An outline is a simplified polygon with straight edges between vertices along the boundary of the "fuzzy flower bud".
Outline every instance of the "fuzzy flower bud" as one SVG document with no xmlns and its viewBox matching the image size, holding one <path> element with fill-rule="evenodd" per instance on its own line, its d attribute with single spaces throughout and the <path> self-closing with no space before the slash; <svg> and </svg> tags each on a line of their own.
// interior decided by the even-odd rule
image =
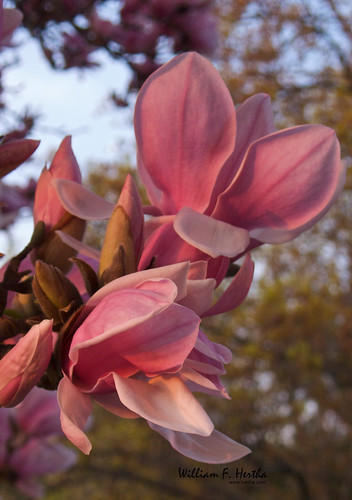
<svg viewBox="0 0 352 500">
<path fill-rule="evenodd" d="M 35 265 L 35 275 L 33 279 L 33 292 L 42 310 L 48 317 L 53 318 L 55 322 L 64 322 L 70 314 L 82 304 L 82 300 L 76 288 L 68 278 L 57 268 L 42 261 L 37 261 Z"/>
<path fill-rule="evenodd" d="M 100 258 L 99 271 L 99 275 L 105 283 L 126 274 L 129 274 L 136 271 L 136 264 L 134 243 L 132 234 L 130 221 L 123 207 L 119 205 L 116 205 L 110 218 L 108 224 L 102 249 Z"/>
</svg>

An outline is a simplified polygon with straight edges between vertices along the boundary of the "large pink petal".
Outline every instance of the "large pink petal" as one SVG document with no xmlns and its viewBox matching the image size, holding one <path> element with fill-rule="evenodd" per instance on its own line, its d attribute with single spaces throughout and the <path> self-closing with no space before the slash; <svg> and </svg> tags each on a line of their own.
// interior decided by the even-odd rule
<svg viewBox="0 0 352 500">
<path fill-rule="evenodd" d="M 188 243 L 214 258 L 219 256 L 234 257 L 244 251 L 247 247 L 250 240 L 248 231 L 239 227 L 234 226 L 195 211 L 188 207 L 183 207 L 178 213 L 174 221 L 174 228 L 177 234 Z"/>
<path fill-rule="evenodd" d="M 94 220 L 107 219 L 110 217 L 115 205 L 107 201 L 85 188 L 81 184 L 65 179 L 53 179 L 52 184 L 56 191 L 57 195 L 66 211 L 84 220 Z"/>
<path fill-rule="evenodd" d="M 130 379 L 123 379 L 114 373 L 114 379 L 117 392 L 123 404 L 141 416 L 149 421 L 167 428 L 183 432 L 188 432 L 208 436 L 214 428 L 212 423 L 205 411 L 178 376 L 167 376 L 152 378 L 148 383 L 140 380 Z"/>
<path fill-rule="evenodd" d="M 328 203 L 312 218 L 306 223 L 292 230 L 286 230 L 271 228 L 263 228 L 250 231 L 250 236 L 256 240 L 264 243 L 279 244 L 286 242 L 291 241 L 303 232 L 308 230 L 322 218 L 324 214 L 328 212 L 341 193 L 345 184 L 347 163 L 343 160 L 341 163 L 340 175 L 337 183 L 336 184 L 336 189 Z"/>
<path fill-rule="evenodd" d="M 233 175 L 236 173 L 251 143 L 267 135 L 271 134 L 275 132 L 270 96 L 263 93 L 257 93 L 246 100 L 236 109 L 236 113 L 238 126 L 237 131 L 235 149 L 228 161 L 233 164 L 232 171 Z"/>
<path fill-rule="evenodd" d="M 178 56 L 152 74 L 144 84 L 137 99 L 135 113 L 135 128 L 139 157 L 139 171 L 148 191 L 152 204 L 156 205 L 165 215 L 175 213 L 185 204 L 203 213 L 208 205 L 214 182 L 222 166 L 234 148 L 236 133 L 236 116 L 230 93 L 216 70 L 206 59 L 195 53 L 189 53 Z"/>
<path fill-rule="evenodd" d="M 242 303 L 247 296 L 253 279 L 254 269 L 254 264 L 249 254 L 247 254 L 241 268 L 215 304 L 207 310 L 201 314 L 203 317 L 210 316 L 226 312 L 236 308 Z"/>
<path fill-rule="evenodd" d="M 227 222 L 251 230 L 261 228 L 269 228 L 277 230 L 290 231 L 306 224 L 324 210 L 336 192 L 336 185 L 340 183 L 341 171 L 339 143 L 333 130 L 321 125 L 308 125 L 289 128 L 267 136 L 251 144 L 237 177 L 231 186 L 220 196 L 213 216 Z"/>
<path fill-rule="evenodd" d="M 232 153 L 225 163 L 216 180 L 213 190 L 213 195 L 207 213 L 210 213 L 216 203 L 218 195 L 227 189 L 229 185 L 234 178 L 249 147 L 252 142 L 275 131 L 273 121 L 273 117 L 270 98 L 268 94 L 259 93 L 250 97 L 236 109 L 237 125 L 236 144 Z"/>
<path fill-rule="evenodd" d="M 68 378 L 64 374 L 64 378 L 60 382 L 58 388 L 58 402 L 61 409 L 61 417 L 60 417 L 62 429 L 69 440 L 78 448 L 87 455 L 89 454 L 92 446 L 88 438 L 84 432 L 85 427 L 92 410 L 92 406 L 90 396 L 83 393 L 76 388 Z"/>
<path fill-rule="evenodd" d="M 205 253 L 184 241 L 175 231 L 171 220 L 166 223 L 158 227 L 150 236 L 145 243 L 144 249 L 139 264 L 139 269 L 143 269 L 149 266 L 151 260 L 155 266 L 166 266 L 171 263 L 188 261 L 193 262 L 202 261 L 206 261 L 208 265 L 207 270 L 207 277 L 216 279 L 218 283 L 221 282 L 227 270 L 230 260 L 226 257 L 211 258 Z"/>
<path fill-rule="evenodd" d="M 70 357 L 74 366 L 74 373 L 77 378 L 90 386 L 107 373 L 113 371 L 125 376 L 130 376 L 139 370 L 151 376 L 167 372 L 175 372 L 180 369 L 185 359 L 193 348 L 197 338 L 200 320 L 198 316 L 191 311 L 177 304 L 170 304 L 165 311 L 165 306 L 155 294 L 147 293 L 141 293 L 135 289 L 132 294 L 126 294 L 115 292 L 114 296 L 108 298 L 90 314 L 75 334 L 71 348 Z M 99 362 L 95 361 L 99 355 Z"/>
<path fill-rule="evenodd" d="M 36 385 L 48 367 L 52 351 L 52 320 L 43 320 L 40 324 L 34 325 L 25 336 L 21 338 L 17 343 L 0 361 L 0 406 L 14 406 L 21 402 L 29 391 Z"/>
<path fill-rule="evenodd" d="M 124 290 L 128 288 L 135 288 L 145 281 L 150 280 L 163 278 L 174 282 L 177 288 L 177 294 L 175 301 L 180 300 L 186 296 L 187 292 L 187 274 L 189 266 L 189 262 L 184 262 L 180 263 L 158 268 L 154 268 L 130 274 L 117 279 L 110 282 L 95 293 L 88 301 L 78 319 L 78 322 L 82 322 L 84 318 L 88 315 L 90 311 L 100 303 L 103 298 L 116 291 Z"/>
<path fill-rule="evenodd" d="M 158 279 L 160 280 L 142 282 L 141 288 L 128 288 L 111 292 L 102 298 L 75 333 L 71 345 L 70 354 L 71 360 L 74 352 L 78 349 L 86 348 L 90 346 L 101 342 L 113 336 L 140 324 L 160 313 L 171 305 L 176 297 L 177 291 L 175 284 L 171 281 L 166 279 Z"/>
<path fill-rule="evenodd" d="M 180 453 L 194 460 L 211 464 L 228 463 L 239 459 L 252 452 L 249 448 L 231 439 L 218 431 L 214 430 L 211 435 L 206 437 L 197 435 L 178 432 L 149 423 L 150 427 L 168 440 L 173 448 Z"/>
</svg>

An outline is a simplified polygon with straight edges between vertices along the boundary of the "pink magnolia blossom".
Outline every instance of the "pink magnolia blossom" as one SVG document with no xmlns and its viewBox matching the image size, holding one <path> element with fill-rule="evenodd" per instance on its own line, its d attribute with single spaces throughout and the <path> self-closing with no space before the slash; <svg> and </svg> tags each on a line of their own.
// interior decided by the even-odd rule
<svg viewBox="0 0 352 500">
<path fill-rule="evenodd" d="M 51 473 L 61 472 L 71 467 L 76 462 L 76 453 L 57 442 L 57 438 L 63 436 L 59 420 L 60 412 L 55 393 L 46 391 L 42 389 L 34 388 L 17 407 L 9 409 L 0 408 L 0 423 L 1 427 L 0 440 L 0 468 L 9 472 L 8 481 L 16 488 L 31 498 L 41 498 L 44 494 L 44 488 L 39 481 L 39 477 Z M 3 476 L 3 480 L 7 478 Z"/>
<path fill-rule="evenodd" d="M 0 361 L 0 406 L 12 407 L 20 403 L 29 391 L 37 384 L 47 368 L 51 357 L 53 340 L 52 333 L 52 320 L 43 320 L 42 322 L 34 326 L 22 337 L 18 341 L 14 346 Z"/>
<path fill-rule="evenodd" d="M 141 262 L 141 268 L 156 256 L 158 265 L 185 260 L 209 260 L 209 276 L 217 277 L 218 281 L 224 276 L 229 262 L 248 250 L 262 243 L 279 243 L 291 240 L 317 222 L 333 204 L 343 187 L 345 175 L 345 165 L 340 162 L 340 149 L 334 131 L 321 125 L 298 126 L 274 132 L 269 96 L 257 93 L 235 110 L 230 94 L 216 70 L 207 60 L 194 52 L 178 56 L 151 75 L 142 88 L 137 99 L 135 113 L 135 129 L 138 152 L 138 168 L 153 207 L 148 212 L 155 216 L 147 225 L 147 239 Z"/>
<path fill-rule="evenodd" d="M 223 372 L 222 362 L 228 357 L 228 353 L 204 341 L 204 335 L 199 332 L 200 319 L 197 314 L 179 303 L 187 299 L 187 283 L 188 263 L 131 274 L 110 282 L 91 297 L 77 319 L 63 346 L 63 363 L 64 377 L 58 386 L 58 399 L 61 409 L 61 422 L 64 433 L 80 449 L 87 455 L 92 447 L 83 429 L 91 412 L 93 400 L 121 418 L 144 418 L 160 432 L 169 430 L 181 436 L 180 452 L 192 456 L 191 450 L 187 451 L 186 437 L 190 434 L 204 437 L 203 453 L 200 448 L 197 452 L 205 461 L 214 447 L 218 461 L 230 461 L 250 452 L 247 448 L 232 441 L 232 452 L 223 453 L 216 446 L 221 444 L 214 435 L 214 426 L 188 386 L 227 396 L 217 376 Z M 210 435 L 211 446 L 207 446 L 207 439 Z M 184 364 L 190 355 L 189 362 Z"/>
<path fill-rule="evenodd" d="M 55 179 L 53 183 L 62 204 L 69 213 L 86 220 L 104 219 L 110 217 L 115 205 L 92 193 L 78 183 L 63 179 Z M 254 264 L 248 253 L 240 270 L 215 304 L 208 308 L 195 309 L 190 302 L 191 294 L 187 299 L 187 306 L 194 310 L 201 316 L 207 316 L 221 313 L 239 306 L 247 295 L 253 278 Z M 124 208 L 131 222 L 131 229 L 135 247 L 135 253 L 138 261 L 143 249 L 144 234 L 141 201 L 136 187 L 131 177 L 127 179 L 117 204 Z M 192 296 L 196 302 L 199 297 L 199 290 L 205 286 L 203 282 L 209 273 L 209 264 L 206 259 L 197 261 L 196 257 L 204 257 L 197 250 L 188 245 L 186 247 L 191 251 L 183 256 L 185 261 L 194 260 L 194 266 L 189 269 L 188 289 L 194 288 L 195 292 Z M 100 255 L 97 251 L 61 232 L 57 231 L 62 241 L 90 259 L 95 259 L 98 263 Z M 150 262 L 144 259 L 143 263 L 140 262 L 138 268 L 142 270 L 149 267 Z M 228 260 L 225 261 L 226 269 L 223 265 L 224 273 L 227 269 Z M 149 225 L 149 231 L 153 223 L 153 219 Z M 191 259 L 194 253 L 195 258 Z"/>
<path fill-rule="evenodd" d="M 80 183 L 81 181 L 81 175 L 79 167 L 71 146 L 71 137 L 67 136 L 62 142 L 54 156 L 50 168 L 44 167 L 38 181 L 35 196 L 33 211 L 34 223 L 36 223 L 40 220 L 44 222 L 49 230 L 55 225 L 66 212 L 60 201 L 52 184 L 52 180 L 58 178 L 68 179 Z"/>
</svg>

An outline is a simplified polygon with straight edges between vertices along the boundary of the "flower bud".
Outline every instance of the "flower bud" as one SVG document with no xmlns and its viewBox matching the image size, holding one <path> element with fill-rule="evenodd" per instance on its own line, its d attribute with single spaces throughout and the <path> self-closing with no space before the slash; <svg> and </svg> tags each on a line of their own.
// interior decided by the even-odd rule
<svg viewBox="0 0 352 500">
<path fill-rule="evenodd" d="M 136 263 L 134 243 L 129 219 L 123 207 L 119 205 L 116 205 L 110 218 L 107 227 L 104 241 L 101 253 L 99 267 L 99 276 L 102 277 L 104 273 L 109 275 L 109 281 L 117 278 L 125 274 L 129 274 L 136 271 Z M 113 271 L 112 273 L 108 271 Z"/>
<path fill-rule="evenodd" d="M 82 304 L 82 300 L 77 289 L 69 279 L 57 268 L 42 261 L 37 261 L 35 265 L 35 274 L 32 285 L 35 297 L 46 316 L 54 319 L 55 322 L 64 322 L 70 314 Z"/>
<path fill-rule="evenodd" d="M 52 321 L 44 320 L 40 324 L 34 325 L 0 361 L 0 406 L 12 407 L 20 403 L 25 396 L 38 382 L 45 372 L 51 358 L 52 346 Z"/>
</svg>

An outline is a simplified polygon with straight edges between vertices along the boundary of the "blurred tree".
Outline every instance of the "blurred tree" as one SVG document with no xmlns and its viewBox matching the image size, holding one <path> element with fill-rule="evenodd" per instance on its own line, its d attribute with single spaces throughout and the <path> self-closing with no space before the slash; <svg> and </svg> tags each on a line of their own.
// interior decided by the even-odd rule
<svg viewBox="0 0 352 500">
<path fill-rule="evenodd" d="M 352 3 L 348 0 L 239 0 L 235 2 L 228 0 L 218 0 L 217 4 L 223 43 L 221 43 L 217 54 L 223 75 L 229 85 L 236 105 L 255 92 L 265 92 L 271 95 L 276 113 L 275 118 L 279 127 L 311 122 L 324 123 L 335 129 L 342 143 L 344 156 L 352 156 L 351 122 L 352 118 Z"/>
</svg>

